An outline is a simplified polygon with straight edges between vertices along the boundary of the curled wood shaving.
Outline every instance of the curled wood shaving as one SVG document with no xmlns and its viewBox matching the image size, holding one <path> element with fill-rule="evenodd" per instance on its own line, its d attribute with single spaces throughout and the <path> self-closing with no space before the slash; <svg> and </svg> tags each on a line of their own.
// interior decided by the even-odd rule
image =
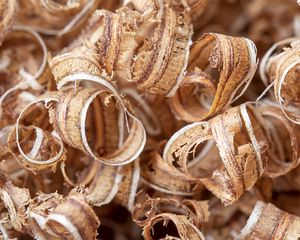
<svg viewBox="0 0 300 240">
<path fill-rule="evenodd" d="M 201 182 L 226 204 L 234 203 L 246 190 L 251 188 L 264 171 L 265 159 L 264 153 L 268 142 L 266 135 L 266 131 L 263 127 L 261 117 L 255 113 L 254 109 L 249 105 L 243 104 L 241 106 L 229 109 L 223 114 L 218 115 L 207 122 L 201 122 L 188 125 L 180 130 L 171 137 L 164 150 L 163 159 L 184 173 L 189 175 L 189 171 L 187 163 L 189 154 L 195 150 L 196 146 L 205 141 L 210 140 L 215 140 L 223 164 L 218 163 L 207 167 L 206 173 L 199 177 Z"/>
<path fill-rule="evenodd" d="M 69 239 L 171 239 L 300 239 L 299 224 L 300 169 L 299 162 L 299 117 L 298 69 L 300 25 L 300 9 L 294 0 L 221 1 L 217 0 L 59 0 L 0 0 L 0 239 L 34 239 L 46 240 Z M 258 57 L 263 56 L 257 75 Z M 274 86 L 274 92 L 268 92 Z"/>
<path fill-rule="evenodd" d="M 133 211 L 133 219 L 138 225 L 143 227 L 147 225 L 151 219 L 158 215 L 162 213 L 174 213 L 178 214 L 179 213 L 187 216 L 192 223 L 200 229 L 206 221 L 207 223 L 210 213 L 208 209 L 208 203 L 205 201 L 201 201 L 189 200 L 187 199 L 181 202 L 174 199 L 162 198 L 148 198 L 146 202 L 141 203 L 137 203 Z"/>
<path fill-rule="evenodd" d="M 174 0 L 170 0 L 172 1 L 167 1 L 172 7 L 175 11 L 179 11 L 179 12 L 183 11 L 190 17 L 193 24 L 194 29 L 198 29 L 199 28 L 209 21 L 215 14 L 217 9 L 218 1 L 214 0 L 210 1 L 206 0 L 190 0 L 186 1 Z"/>
<path fill-rule="evenodd" d="M 184 78 L 182 86 L 179 88 L 174 96 L 170 98 L 169 103 L 172 110 L 176 117 L 189 122 L 198 121 L 202 119 L 207 113 L 210 107 L 212 100 L 216 93 L 216 87 L 214 82 L 209 75 L 197 68 L 195 70 L 187 73 Z"/>
<path fill-rule="evenodd" d="M 172 96 L 181 83 L 186 68 L 192 30 L 191 26 L 182 14 L 178 15 L 171 9 L 164 6 L 163 4 L 159 5 L 154 4 L 155 7 L 151 13 L 147 8 L 140 7 L 143 14 L 133 13 L 125 8 L 126 14 L 133 14 L 133 20 L 127 23 L 129 26 L 124 30 L 121 42 L 119 57 L 116 63 L 116 74 L 125 80 L 136 83 L 139 89 L 162 95 Z M 143 21 L 137 27 L 135 22 Z"/>
<path fill-rule="evenodd" d="M 76 169 L 72 168 L 72 164 L 65 164 L 65 162 L 62 162 L 60 166 L 61 172 L 63 176 L 65 183 L 72 187 L 86 186 L 87 185 L 92 181 L 97 171 L 98 162 L 94 161 L 95 160 L 89 157 L 88 158 L 88 160 L 86 160 L 87 156 L 83 156 L 82 162 L 84 165 L 84 167 L 79 169 L 75 168 Z M 76 179 L 74 182 L 73 178 L 68 175 L 68 172 L 72 172 L 75 171 Z M 76 153 L 72 154 L 73 156 L 78 154 L 77 150 Z M 73 158 L 71 155 L 67 161 Z"/>
<path fill-rule="evenodd" d="M 179 14 L 184 14 L 190 17 L 193 25 L 194 29 L 198 29 L 206 23 L 213 17 L 216 12 L 218 4 L 218 1 L 212 0 L 214 1 L 200 0 L 191 0 L 183 1 L 179 0 L 147 1 L 129 0 L 125 0 L 123 4 L 124 5 L 131 7 L 140 12 L 144 12 L 156 11 L 162 14 L 161 7 L 163 3 L 168 4 L 173 10 Z"/>
<path fill-rule="evenodd" d="M 175 226 L 177 232 L 174 237 L 171 235 L 167 234 L 166 237 L 168 239 L 175 239 L 179 237 L 179 239 L 186 239 L 188 238 L 192 240 L 203 240 L 205 239 L 202 233 L 191 223 L 189 221 L 187 217 L 183 215 L 179 215 L 168 213 L 163 213 L 158 215 L 157 215 L 151 219 L 147 225 L 144 228 L 143 234 L 145 239 L 155 239 L 155 230 L 152 229 L 159 223 L 164 224 L 162 225 L 166 227 L 171 221 Z M 153 234 L 151 233 L 154 232 Z"/>
<path fill-rule="evenodd" d="M 274 184 L 273 188 L 280 192 L 283 191 L 291 192 L 294 191 L 299 191 L 300 184 L 299 173 L 300 170 L 299 165 L 298 167 L 286 174 L 278 178 L 273 179 Z"/>
<path fill-rule="evenodd" d="M 28 176 L 28 172 L 21 166 L 20 165 L 16 156 L 9 151 L 8 149 L 2 148 L 1 147 L 2 154 L 1 152 L 1 156 L 0 156 L 2 160 L 0 164 L 1 166 L 1 170 L 9 176 L 14 185 L 19 186 L 24 186 Z"/>
<path fill-rule="evenodd" d="M 101 70 L 93 54 L 91 56 L 87 56 L 81 53 L 72 52 L 66 54 L 60 55 L 51 60 L 50 66 L 53 73 L 59 89 L 71 82 L 75 82 L 75 89 L 68 89 L 64 97 L 57 107 L 56 112 L 52 114 L 54 125 L 57 131 L 68 144 L 87 153 L 94 158 L 104 163 L 114 165 L 125 164 L 135 160 L 142 150 L 146 141 L 144 128 L 141 122 L 128 110 L 119 94 L 113 85 L 101 77 Z M 132 121 L 129 134 L 126 140 L 121 148 L 114 152 L 109 152 L 104 155 L 100 153 L 95 153 L 95 149 L 91 149 L 88 140 L 86 132 L 86 121 L 89 108 L 91 104 L 97 100 L 98 95 L 102 95 L 102 99 L 98 104 L 103 105 L 103 112 L 107 109 L 107 113 L 97 113 L 98 117 L 97 122 L 102 121 L 99 125 L 98 129 L 112 125 L 108 121 L 114 119 L 116 125 L 113 129 L 107 128 L 100 130 L 112 137 L 108 131 L 115 131 L 114 134 L 119 134 L 119 142 L 123 142 L 124 134 L 124 121 L 128 124 L 128 118 Z M 80 88 L 77 89 L 76 85 L 79 81 L 98 83 L 102 88 L 90 88 L 86 89 Z M 110 109 L 111 97 L 116 97 L 115 110 Z M 77 128 L 77 132 L 70 133 L 71 125 Z M 117 115 L 118 108 L 120 108 L 119 116 L 106 116 L 109 114 Z M 101 138 L 101 136 L 93 136 L 98 142 Z M 53 116 L 58 116 L 59 121 Z M 65 67 L 70 65 L 71 68 Z"/>
<path fill-rule="evenodd" d="M 17 83 L 8 88 L 0 97 L 0 116 L 7 117 L 12 117 L 13 113 L 9 112 L 9 113 L 4 114 L 3 110 L 3 106 L 7 98 L 14 93 L 20 91 L 23 93 L 23 99 L 27 101 L 31 101 L 36 97 L 27 91 L 29 88 L 39 93 L 43 88 L 43 84 L 46 80 L 50 80 L 47 74 L 47 48 L 44 41 L 37 32 L 31 30 L 26 27 L 14 26 L 12 30 L 3 44 L 3 47 L 10 47 L 9 51 L 2 53 L 7 57 L 7 61 L 4 72 L 8 79 L 9 78 L 16 79 Z M 37 66 L 38 62 L 33 58 L 33 50 L 30 51 L 31 46 L 32 42 L 33 41 L 40 49 L 42 54 L 41 58 L 41 62 L 39 67 Z M 28 50 L 27 54 L 30 56 L 30 60 L 25 59 L 25 55 L 22 51 L 24 47 L 20 46 L 20 38 L 26 42 L 29 40 L 28 46 Z M 13 54 L 17 54 L 19 62 L 15 65 L 11 64 L 10 60 Z"/>
<path fill-rule="evenodd" d="M 298 58 L 299 52 L 299 41 L 294 39 L 287 39 L 276 44 L 271 48 L 264 58 L 264 64 L 261 71 L 265 80 L 266 78 L 265 74 L 266 72 L 269 78 L 269 82 L 273 82 L 274 86 L 274 93 L 276 101 L 278 102 L 285 116 L 294 123 L 299 124 L 298 116 L 299 114 L 297 108 L 299 100 L 299 92 L 296 86 L 295 82 L 297 79 L 297 70 L 299 62 Z M 275 54 L 271 55 L 274 50 L 279 47 L 283 47 L 290 44 L 290 47 L 283 48 L 280 52 Z"/>
<path fill-rule="evenodd" d="M 85 239 L 95 239 L 97 235 L 97 229 L 100 224 L 100 222 L 97 216 L 93 210 L 82 196 L 72 196 L 67 198 L 65 202 L 59 205 L 47 216 L 46 220 L 47 224 L 55 234 L 65 239 L 74 239 L 78 240 Z M 87 219 L 84 225 L 82 219 Z"/>
<path fill-rule="evenodd" d="M 235 239 L 273 239 L 295 239 L 299 238 L 300 234 L 299 230 L 300 218 L 283 211 L 275 207 L 273 204 L 261 202 L 257 202 L 251 214 L 245 227 L 241 231 L 240 235 Z"/>
<path fill-rule="evenodd" d="M 103 205 L 110 203 L 113 199 L 117 193 L 119 189 L 121 183 L 122 177 L 121 171 L 121 167 L 117 167 L 108 165 L 100 164 L 97 169 L 97 172 L 88 190 L 88 194 L 89 193 L 87 197 L 89 201 L 90 202 L 95 206 L 101 207 Z"/>
<path fill-rule="evenodd" d="M 5 175 L 1 172 L 1 198 L 4 203 L 9 215 L 10 220 L 13 228 L 19 231 L 25 231 L 41 238 L 42 239 L 51 239 L 55 237 L 67 239 L 95 239 L 97 234 L 97 229 L 100 223 L 98 217 L 88 203 L 82 191 L 83 190 L 74 190 L 65 198 L 57 193 L 49 194 L 41 194 L 34 199 L 31 199 L 28 190 L 15 187 Z M 89 219 L 86 226 L 82 225 L 82 219 Z"/>
<path fill-rule="evenodd" d="M 140 168 L 139 161 L 137 160 L 132 163 L 122 167 L 121 174 L 123 175 L 122 178 L 119 189 L 115 197 L 115 201 L 119 203 L 125 207 L 130 211 L 132 211 L 132 209 L 135 203 L 135 198 L 138 187 L 139 180 L 140 176 Z"/>
<path fill-rule="evenodd" d="M 21 10 L 19 10 L 18 21 L 22 24 L 26 24 L 31 28 L 35 30 L 44 34 L 51 35 L 55 35 L 60 36 L 67 33 L 80 25 L 86 18 L 96 7 L 99 2 L 99 0 L 86 1 L 86 0 L 67 1 L 66 4 L 53 1 L 44 1 L 46 0 L 38 1 L 34 0 L 29 2 L 21 0 L 19 2 Z"/>
<path fill-rule="evenodd" d="M 290 0 L 284 2 L 276 0 L 272 2 L 272 7 L 268 1 L 260 0 L 256 0 L 252 2 L 242 2 L 246 13 L 246 20 L 244 24 L 250 24 L 250 28 L 248 31 L 249 36 L 257 45 L 260 50 L 261 54 L 265 52 L 274 43 L 293 36 L 299 36 L 299 31 L 297 27 L 299 19 L 298 18 L 299 12 L 299 8 L 295 1 L 288 1 Z"/>
<path fill-rule="evenodd" d="M 7 0 L 2 0 L 0 3 L 0 13 L 1 17 L 0 30 L 0 45 L 1 45 L 5 36 L 11 28 L 12 27 L 15 15 L 16 5 L 16 1 L 14 0 L 11 1 Z"/>
<path fill-rule="evenodd" d="M 117 106 L 112 109 L 113 105 L 117 105 L 118 103 L 113 103 L 112 95 L 106 89 L 101 90 L 94 88 L 81 88 L 79 87 L 75 90 L 71 88 L 64 90 L 64 95 L 60 101 L 52 112 L 51 117 L 58 135 L 62 137 L 63 141 L 73 147 L 81 150 L 100 162 L 112 165 L 120 165 L 133 162 L 143 149 L 145 142 L 145 131 L 140 121 L 135 116 L 128 112 L 124 104 L 120 104 L 121 112 L 118 116 L 118 111 Z M 98 105 L 102 106 L 102 113 L 97 113 L 100 115 L 97 120 L 102 133 L 98 132 L 102 135 L 92 135 L 93 131 L 92 128 L 90 139 L 87 133 L 86 124 L 88 111 L 93 101 L 98 101 Z M 115 134 L 114 138 L 121 139 L 119 141 L 123 142 L 124 136 L 124 115 L 132 120 L 130 132 L 123 145 L 117 150 L 116 139 L 113 139 L 111 134 Z M 104 147 L 96 143 L 104 137 L 105 145 Z M 112 119 L 114 122 L 113 129 L 110 127 L 112 124 Z M 111 139 L 111 144 L 107 138 L 108 135 Z M 92 147 L 89 142 L 94 142 Z"/>
<path fill-rule="evenodd" d="M 186 89 L 179 89 L 176 95 L 171 101 L 171 106 L 176 116 L 179 118 L 189 122 L 199 121 L 219 112 L 227 107 L 242 95 L 249 85 L 253 77 L 257 67 L 256 48 L 254 44 L 251 40 L 244 38 L 233 37 L 220 34 L 210 33 L 204 35 L 192 44 L 189 58 L 188 69 L 191 73 L 192 77 L 186 76 L 188 83 L 200 84 L 199 90 L 194 90 L 192 101 L 185 101 L 181 91 L 186 91 Z M 219 79 L 215 80 L 211 77 L 212 69 L 217 69 L 220 73 Z M 196 96 L 200 94 L 202 98 L 199 103 Z M 203 98 L 209 98 L 206 105 Z M 216 90 L 214 90 L 214 82 L 217 82 Z M 201 68 L 200 72 L 196 67 Z"/>
<path fill-rule="evenodd" d="M 4 205 L 8 212 L 9 220 L 14 229 L 19 230 L 17 231 L 22 231 L 26 222 L 25 215 L 26 217 L 26 208 L 28 204 L 30 199 L 30 195 L 28 190 L 26 189 L 15 187 L 7 177 L 6 175 L 1 172 L 0 171 L 0 176 L 1 180 L 0 185 L 1 183 L 0 190 L 0 197 Z"/>
<path fill-rule="evenodd" d="M 97 18 L 103 18 L 103 30 L 102 34 L 97 43 L 97 47 L 98 47 L 97 51 L 99 55 L 99 63 L 106 69 L 107 74 L 112 75 L 115 68 L 115 66 L 120 49 L 121 38 L 123 33 L 123 25 L 122 27 L 123 20 L 120 14 L 114 14 L 108 11 L 95 11 Z"/>
<path fill-rule="evenodd" d="M 122 94 L 125 94 L 130 101 L 138 118 L 141 119 L 142 122 L 145 128 L 148 135 L 152 136 L 156 136 L 162 133 L 162 128 L 159 120 L 158 117 L 153 110 L 153 109 L 148 103 L 138 92 L 131 88 L 124 88 L 126 89 L 122 89 Z"/>
<path fill-rule="evenodd" d="M 42 170 L 52 168 L 54 171 L 57 163 L 57 162 L 65 160 L 65 150 L 61 139 L 55 132 L 52 134 L 45 132 L 40 128 L 35 126 L 25 128 L 23 133 L 20 134 L 22 128 L 21 124 L 22 118 L 26 111 L 35 104 L 41 101 L 45 101 L 47 103 L 53 101 L 58 101 L 54 98 L 46 98 L 44 99 L 38 100 L 31 103 L 24 108 L 20 114 L 16 122 L 15 131 L 14 129 L 15 134 L 12 134 L 10 139 L 8 141 L 9 146 L 13 152 L 20 155 L 20 161 L 22 165 L 31 170 Z M 26 150 L 22 147 L 21 142 L 32 142 L 31 146 L 29 145 L 26 146 Z M 15 146 L 12 145 L 15 141 L 17 146 L 18 152 L 14 151 Z M 34 137 L 32 140 L 32 132 L 34 130 Z"/>
<path fill-rule="evenodd" d="M 200 228 L 202 224 L 208 220 L 209 213 L 208 208 L 207 202 L 204 202 L 189 200 L 184 201 L 180 203 L 179 201 L 170 199 L 162 198 L 148 198 L 147 202 L 137 204 L 133 211 L 133 217 L 137 224 L 144 227 L 144 232 L 143 232 L 145 239 L 155 239 L 155 225 L 161 222 L 166 228 L 169 223 L 169 221 L 174 223 L 176 231 L 174 233 L 180 235 L 178 236 L 182 239 L 188 238 L 193 239 L 204 239 L 204 237 L 197 227 Z M 166 235 L 167 238 L 172 236 L 172 233 L 167 230 Z"/>
<path fill-rule="evenodd" d="M 200 181 L 191 177 L 187 176 L 172 166 L 165 162 L 157 152 L 150 153 L 150 156 L 141 161 L 141 166 L 142 170 L 141 177 L 144 184 L 160 192 L 175 195 L 188 196 L 193 195 L 200 191 L 202 188 Z"/>
<path fill-rule="evenodd" d="M 142 104 L 139 101 L 138 105 L 132 98 L 132 94 L 128 94 L 126 95 L 139 119 L 143 122 L 148 135 L 148 141 L 150 138 L 155 141 L 162 139 L 167 139 L 171 137 L 174 132 L 184 126 L 184 122 L 174 118 L 174 114 L 172 112 L 168 103 L 169 98 L 167 99 L 164 97 L 152 94 L 148 94 L 144 96 L 140 94 L 140 97 L 143 98 Z M 147 111 L 147 105 L 149 105 L 151 111 Z M 155 145 L 154 149 L 158 149 Z M 145 100 L 145 105 L 143 102 Z"/>
<path fill-rule="evenodd" d="M 270 177 L 277 177 L 286 174 L 299 165 L 299 135 L 296 133 L 299 131 L 297 125 L 289 121 L 288 120 L 281 111 L 280 107 L 277 105 L 273 105 L 267 102 L 258 109 L 266 120 L 270 119 L 267 126 L 271 133 L 270 151 L 272 151 L 272 154 L 269 154 L 269 160 L 268 160 L 264 174 Z"/>
<path fill-rule="evenodd" d="M 59 205 L 63 203 L 63 197 L 57 193 L 52 193 L 48 195 L 43 193 L 32 199 L 31 203 L 28 207 L 28 224 L 29 224 L 28 228 L 32 231 L 33 235 L 39 235 L 43 240 L 47 237 L 51 239 L 51 236 L 53 239 L 53 236 L 58 237 L 48 226 L 47 223 L 47 219 L 46 219 L 50 212 L 54 209 Z"/>
<path fill-rule="evenodd" d="M 65 153 L 62 141 L 56 138 L 52 135 L 45 131 L 37 127 L 31 126 L 29 127 L 21 127 L 16 134 L 15 128 L 11 134 L 8 140 L 8 145 L 11 151 L 18 156 L 17 158 L 20 164 L 26 168 L 33 171 L 39 171 L 47 169 L 51 169 L 54 171 L 56 170 L 56 166 L 59 161 L 65 161 Z M 23 144 L 26 143 L 26 146 L 22 147 Z M 33 144 L 29 144 L 30 141 Z"/>
</svg>

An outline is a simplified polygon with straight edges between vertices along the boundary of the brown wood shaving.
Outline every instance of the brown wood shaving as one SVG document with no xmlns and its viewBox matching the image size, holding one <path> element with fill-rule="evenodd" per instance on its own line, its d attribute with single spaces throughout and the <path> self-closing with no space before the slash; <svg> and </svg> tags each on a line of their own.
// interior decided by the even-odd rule
<svg viewBox="0 0 300 240">
<path fill-rule="evenodd" d="M 0 45 L 1 45 L 5 36 L 11 28 L 13 24 L 14 16 L 16 8 L 16 1 L 14 0 L 10 1 L 8 0 L 6 1 L 1 1 L 0 5 L 1 19 L 0 29 L 1 33 L 0 38 Z"/>
<path fill-rule="evenodd" d="M 201 143 L 208 140 L 214 140 L 218 148 L 223 164 L 215 163 L 209 166 L 205 166 L 200 177 L 201 182 L 226 204 L 232 203 L 242 195 L 244 191 L 251 188 L 262 174 L 264 169 L 264 155 L 267 141 L 260 117 L 255 115 L 251 107 L 244 104 L 238 107 L 232 108 L 206 122 L 193 123 L 181 129 L 171 137 L 164 150 L 164 159 L 174 166 L 178 166 L 181 171 L 189 175 L 188 164 L 187 165 L 189 153 L 195 151 L 195 148 Z"/>
<path fill-rule="evenodd" d="M 210 33 L 204 35 L 198 40 L 193 43 L 189 58 L 188 70 L 192 71 L 199 72 L 199 76 L 195 76 L 190 80 L 185 80 L 189 83 L 200 84 L 200 89 L 204 88 L 203 92 L 199 91 L 200 93 L 194 90 L 191 94 L 196 96 L 199 95 L 200 101 L 190 100 L 186 102 L 187 106 L 183 105 L 185 97 L 179 95 L 183 95 L 179 90 L 175 99 L 171 100 L 171 106 L 177 117 L 189 122 L 200 121 L 220 111 L 228 106 L 239 97 L 238 90 L 242 87 L 247 88 L 256 70 L 257 65 L 256 58 L 256 48 L 253 42 L 248 39 L 231 37 L 219 34 Z M 218 80 L 213 80 L 210 75 L 200 71 L 196 67 L 204 71 L 208 68 L 208 62 L 211 67 L 221 72 Z M 200 97 L 205 94 L 208 99 L 206 103 L 204 97 Z M 213 84 L 217 82 L 216 91 Z M 207 110 L 207 104 L 211 106 Z M 187 96 L 191 95 L 188 91 Z"/>
<path fill-rule="evenodd" d="M 291 0 L 108 0 L 0 0 L 0 239 L 79 240 L 142 240 L 170 239 L 175 240 L 300 240 L 300 90 L 298 82 L 300 61 L 300 12 L 299 1 Z"/>
<path fill-rule="evenodd" d="M 300 232 L 300 218 L 296 216 L 292 215 L 277 208 L 273 204 L 269 204 L 261 202 L 257 202 L 247 222 L 247 224 L 242 230 L 240 235 L 236 239 L 290 239 L 298 239 Z"/>
<path fill-rule="evenodd" d="M 267 72 L 267 75 L 271 77 L 270 82 L 273 82 L 274 86 L 274 93 L 276 101 L 278 102 L 283 112 L 288 119 L 295 123 L 299 124 L 298 116 L 299 114 L 297 108 L 299 104 L 299 90 L 296 83 L 297 78 L 297 74 L 299 63 L 298 57 L 299 55 L 299 41 L 295 39 L 289 39 L 291 40 L 278 43 L 274 46 L 274 50 L 276 49 L 275 47 L 282 47 L 286 44 L 290 44 L 289 48 L 287 47 L 282 49 L 283 51 L 273 55 L 266 54 L 264 64 L 262 67 L 262 73 Z"/>
</svg>

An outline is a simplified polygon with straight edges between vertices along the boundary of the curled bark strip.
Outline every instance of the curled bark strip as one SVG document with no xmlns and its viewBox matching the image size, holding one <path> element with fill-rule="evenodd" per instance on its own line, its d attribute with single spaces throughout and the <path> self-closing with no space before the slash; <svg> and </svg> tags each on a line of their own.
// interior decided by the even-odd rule
<svg viewBox="0 0 300 240">
<path fill-rule="evenodd" d="M 223 114 L 218 115 L 207 122 L 195 123 L 189 125 L 183 128 L 171 137 L 164 150 L 163 158 L 172 165 L 184 173 L 190 175 L 187 163 L 189 154 L 194 151 L 195 147 L 201 143 L 210 139 L 215 141 L 223 164 L 214 164 L 211 166 L 206 166 L 206 174 L 200 176 L 201 182 L 211 191 L 226 204 L 230 204 L 237 200 L 245 191 L 251 189 L 263 172 L 265 164 L 265 149 L 268 143 L 266 130 L 262 125 L 262 119 L 254 110 L 250 105 L 243 104 L 241 106 L 229 109 Z"/>
<path fill-rule="evenodd" d="M 300 161 L 299 154 L 299 135 L 296 133 L 299 131 L 299 127 L 295 124 L 289 121 L 288 120 L 281 111 L 279 106 L 266 103 L 258 109 L 267 122 L 267 126 L 270 131 L 271 135 L 271 141 L 269 144 L 271 153 L 267 162 L 266 167 L 264 174 L 269 177 L 277 177 L 283 175 L 287 173 L 298 166 Z"/>
<path fill-rule="evenodd" d="M 7 33 L 8 33 L 12 26 L 14 20 L 16 7 L 16 1 L 14 0 L 2 0 L 0 3 L 0 14 L 1 18 L 0 27 L 0 45 L 1 45 Z"/>
<path fill-rule="evenodd" d="M 237 236 L 236 240 L 251 239 L 279 239 L 283 240 L 288 239 L 298 239 L 300 236 L 300 218 L 276 208 L 273 204 L 261 202 L 260 201 L 256 203 L 255 207 L 252 212 L 245 227 L 241 231 L 241 233 Z"/>
<path fill-rule="evenodd" d="M 300 44 L 299 40 L 292 39 L 288 39 L 278 43 L 272 47 L 269 51 L 271 52 L 275 47 L 282 47 L 283 49 L 283 50 L 276 54 L 271 55 L 271 53 L 267 53 L 265 57 L 264 65 L 262 67 L 262 72 L 267 72 L 270 79 L 269 81 L 274 82 L 274 92 L 276 100 L 279 104 L 285 116 L 291 121 L 299 125 L 299 113 L 298 108 L 300 99 L 299 96 L 299 90 L 296 83 L 298 78 L 299 59 L 300 49 Z M 284 48 L 287 44 L 290 44 L 290 47 Z"/>
<path fill-rule="evenodd" d="M 173 223 L 175 226 L 177 233 L 173 238 L 174 239 L 184 239 L 199 240 L 203 240 L 205 239 L 203 235 L 198 229 L 197 227 L 190 222 L 186 216 L 167 213 L 163 213 L 157 215 L 150 220 L 148 224 L 144 227 L 143 234 L 144 238 L 147 240 L 156 239 L 155 236 L 155 226 L 159 223 L 161 223 L 166 228 L 168 224 Z M 166 235 L 167 236 L 172 239 L 172 235 L 171 237 L 168 232 Z"/>
<path fill-rule="evenodd" d="M 126 114 L 122 108 L 125 105 L 119 105 L 121 108 L 121 115 L 118 117 L 117 103 L 113 103 L 111 98 L 112 96 L 106 89 L 100 90 L 93 88 L 77 88 L 76 91 L 72 89 L 67 89 L 64 95 L 53 111 L 52 116 L 54 127 L 63 140 L 71 146 L 80 150 L 97 160 L 103 163 L 113 165 L 121 165 L 129 163 L 135 160 L 142 150 L 145 143 L 145 133 L 141 122 L 128 112 L 127 115 L 132 121 L 129 134 L 122 146 L 118 150 L 115 142 L 110 147 L 108 137 L 115 141 L 108 133 L 113 130 L 114 138 L 121 139 L 120 142 L 123 142 L 124 134 L 123 123 L 121 122 L 124 114 Z M 89 109 L 93 101 L 97 101 L 98 99 L 101 106 L 102 104 L 102 118 L 100 115 L 100 125 L 106 124 L 111 124 L 108 120 L 114 121 L 114 128 L 109 128 L 105 125 L 100 132 L 96 132 L 89 137 L 86 131 L 86 123 Z M 91 142 L 96 142 L 103 137 L 108 142 L 106 147 L 102 148 L 96 144 L 94 145 L 90 145 Z M 105 151 L 101 154 L 101 149 Z"/>
<path fill-rule="evenodd" d="M 46 220 L 49 227 L 59 236 L 65 239 L 72 239 L 81 240 L 85 239 L 90 240 L 96 239 L 98 226 L 101 224 L 97 216 L 91 207 L 87 203 L 83 196 L 76 196 L 71 196 L 63 203 L 57 206 L 49 215 Z M 82 221 L 84 219 L 87 221 Z"/>
<path fill-rule="evenodd" d="M 227 107 L 244 93 L 251 81 L 257 68 L 256 49 L 255 45 L 251 40 L 244 38 L 226 36 L 226 35 L 211 33 L 203 35 L 200 39 L 193 43 L 190 54 L 189 59 L 188 69 L 194 69 L 195 66 L 202 70 L 206 70 L 209 75 L 208 65 L 220 71 L 220 75 L 217 83 L 216 92 L 209 111 L 204 115 L 197 118 L 198 121 L 206 118 L 222 110 Z M 239 94 L 238 90 L 242 90 Z"/>
<path fill-rule="evenodd" d="M 144 14 L 140 18 L 145 18 L 144 23 L 137 27 L 133 25 L 131 29 L 134 29 L 135 33 L 130 30 L 124 32 L 121 42 L 119 58 L 116 64 L 116 74 L 125 80 L 136 83 L 139 89 L 166 96 L 172 96 L 180 85 L 186 68 L 192 30 L 190 25 L 183 15 L 178 15 L 171 9 L 166 7 L 160 6 L 158 12 L 154 11 L 152 15 L 142 7 Z"/>
</svg>

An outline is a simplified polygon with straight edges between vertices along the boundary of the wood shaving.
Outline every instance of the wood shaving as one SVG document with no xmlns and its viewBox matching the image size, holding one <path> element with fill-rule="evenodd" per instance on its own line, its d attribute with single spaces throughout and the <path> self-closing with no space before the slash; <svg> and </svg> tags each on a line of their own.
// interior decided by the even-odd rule
<svg viewBox="0 0 300 240">
<path fill-rule="evenodd" d="M 300 90 L 298 82 L 300 74 L 300 3 L 294 0 L 222 0 L 29 0 L 0 0 L 0 239 L 79 240 L 107 239 L 126 240 L 136 239 L 229 240 L 300 240 Z"/>
</svg>

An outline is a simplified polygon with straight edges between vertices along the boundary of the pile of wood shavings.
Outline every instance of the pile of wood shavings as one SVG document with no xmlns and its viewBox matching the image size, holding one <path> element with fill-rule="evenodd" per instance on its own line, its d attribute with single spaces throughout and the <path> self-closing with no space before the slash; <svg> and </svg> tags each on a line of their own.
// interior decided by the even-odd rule
<svg viewBox="0 0 300 240">
<path fill-rule="evenodd" d="M 300 8 L 295 0 L 126 0 L 122 2 L 117 0 L 0 0 L 0 239 L 79 240 L 107 239 L 112 240 L 154 239 L 213 240 L 235 239 L 300 240 L 300 84 Z"/>
</svg>

